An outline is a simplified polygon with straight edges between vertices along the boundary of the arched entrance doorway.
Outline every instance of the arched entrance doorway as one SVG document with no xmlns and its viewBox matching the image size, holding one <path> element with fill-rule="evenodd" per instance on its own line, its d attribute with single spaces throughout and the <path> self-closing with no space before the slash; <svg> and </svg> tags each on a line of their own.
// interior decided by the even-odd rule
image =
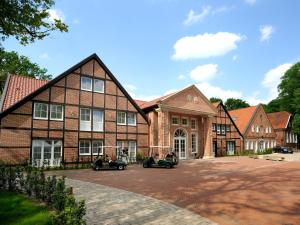
<svg viewBox="0 0 300 225">
<path fill-rule="evenodd" d="M 181 129 L 177 129 L 174 134 L 174 150 L 175 152 L 179 158 L 180 159 L 186 159 L 186 155 L 187 137 L 186 132 Z"/>
</svg>

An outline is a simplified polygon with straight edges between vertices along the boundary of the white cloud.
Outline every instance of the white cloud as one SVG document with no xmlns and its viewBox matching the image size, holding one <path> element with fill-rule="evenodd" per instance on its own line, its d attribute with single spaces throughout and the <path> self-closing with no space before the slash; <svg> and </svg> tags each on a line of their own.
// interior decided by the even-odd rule
<svg viewBox="0 0 300 225">
<path fill-rule="evenodd" d="M 49 55 L 46 53 L 44 53 L 40 55 L 40 58 L 43 59 L 48 59 L 46 60 L 50 59 Z"/>
<path fill-rule="evenodd" d="M 186 79 L 185 75 L 181 74 L 177 77 L 178 80 L 182 80 Z"/>
<path fill-rule="evenodd" d="M 270 25 L 263 25 L 265 26 L 261 26 L 260 29 L 260 41 L 263 41 L 261 42 L 269 40 L 274 32 L 274 28 Z"/>
<path fill-rule="evenodd" d="M 214 86 L 206 82 L 203 82 L 196 84 L 197 88 L 208 98 L 215 97 L 221 98 L 224 101 L 229 98 L 242 98 L 242 94 L 241 92 L 227 89 L 227 90 L 217 86 Z"/>
<path fill-rule="evenodd" d="M 246 3 L 250 5 L 254 5 L 256 2 L 256 0 L 245 0 Z"/>
<path fill-rule="evenodd" d="M 277 88 L 281 81 L 281 78 L 285 73 L 292 65 L 291 63 L 284 63 L 286 64 L 282 64 L 274 68 L 273 68 L 266 73 L 262 82 L 263 86 L 268 89 L 269 89 L 269 98 L 272 99 L 276 98 L 278 95 L 278 90 Z"/>
<path fill-rule="evenodd" d="M 209 6 L 204 6 L 203 8 L 202 6 L 202 10 L 201 13 L 197 14 L 192 10 L 190 10 L 186 19 L 183 23 L 183 24 L 188 26 L 193 24 L 197 22 L 201 22 L 205 17 L 209 15 L 211 11 L 211 7 Z"/>
<path fill-rule="evenodd" d="M 194 36 L 187 36 L 177 40 L 174 46 L 175 52 L 172 58 L 178 60 L 182 60 L 200 58 L 207 58 L 215 56 L 219 56 L 224 55 L 229 52 L 237 48 L 237 43 L 241 41 L 244 37 L 240 35 L 232 33 L 226 32 L 220 32 L 213 34 L 207 33 L 201 34 Z"/>
<path fill-rule="evenodd" d="M 213 16 L 217 14 L 225 12 L 233 8 L 233 7 L 222 6 L 218 8 L 213 9 L 211 6 L 204 6 L 203 5 L 202 10 L 198 15 L 195 11 L 191 9 L 188 14 L 186 19 L 184 20 L 183 24 L 187 26 L 189 26 L 193 24 L 198 22 L 202 22 L 205 18 L 209 16 Z"/>
<path fill-rule="evenodd" d="M 65 21 L 63 20 L 65 20 L 65 16 L 61 10 L 55 9 L 49 9 L 48 12 L 49 13 L 49 17 L 50 21 L 54 22 L 56 20 L 54 19 L 59 20 Z"/>
<path fill-rule="evenodd" d="M 190 72 L 190 78 L 198 82 L 202 82 L 210 80 L 216 76 L 218 71 L 218 65 L 214 64 L 205 64 L 207 65 L 202 65 L 198 66 L 195 68 Z"/>
<path fill-rule="evenodd" d="M 236 61 L 238 58 L 237 54 L 236 56 L 235 54 L 232 58 L 233 61 Z"/>
</svg>

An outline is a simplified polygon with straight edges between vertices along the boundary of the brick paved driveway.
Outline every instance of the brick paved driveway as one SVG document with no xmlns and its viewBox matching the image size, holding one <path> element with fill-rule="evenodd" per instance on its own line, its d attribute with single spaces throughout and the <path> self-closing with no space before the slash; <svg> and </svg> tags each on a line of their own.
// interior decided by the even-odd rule
<svg viewBox="0 0 300 225">
<path fill-rule="evenodd" d="M 145 195 L 191 210 L 220 224 L 231 225 L 239 224 L 246 225 L 287 225 L 296 225 L 300 224 L 300 162 L 275 162 L 244 157 L 228 157 L 212 160 L 198 160 L 181 162 L 177 168 L 173 169 L 145 169 L 137 165 L 131 166 L 125 171 L 105 171 L 95 172 L 91 170 L 80 170 L 60 171 L 56 173 L 65 175 L 70 178 L 97 183 Z"/>
</svg>

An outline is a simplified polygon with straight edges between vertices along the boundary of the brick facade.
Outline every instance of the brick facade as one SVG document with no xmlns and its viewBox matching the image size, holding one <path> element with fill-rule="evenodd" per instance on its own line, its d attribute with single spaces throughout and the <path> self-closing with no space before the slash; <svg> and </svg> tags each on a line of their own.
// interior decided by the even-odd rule
<svg viewBox="0 0 300 225">
<path fill-rule="evenodd" d="M 21 104 L 17 103 L 1 113 L 0 126 L 0 160 L 9 163 L 18 163 L 31 159 L 33 140 L 61 140 L 63 144 L 62 147 L 62 159 L 64 162 L 85 161 L 89 161 L 94 157 L 91 155 L 79 155 L 79 140 L 102 140 L 105 147 L 105 153 L 115 157 L 117 141 L 121 140 L 126 142 L 135 140 L 138 153 L 146 154 L 148 149 L 148 123 L 147 118 L 102 62 L 96 55 L 92 55 L 66 72 L 25 98 Z M 80 108 L 98 109 L 103 111 L 104 117 L 104 125 L 103 132 L 87 131 L 80 130 Z M 63 105 L 63 121 L 56 121 L 49 119 L 34 119 L 33 114 L 33 107 L 36 102 Z M 81 76 L 100 79 L 104 81 L 104 93 L 98 93 L 91 91 L 85 91 L 80 88 Z M 117 111 L 136 113 L 136 126 L 124 125 L 117 125 Z"/>
</svg>

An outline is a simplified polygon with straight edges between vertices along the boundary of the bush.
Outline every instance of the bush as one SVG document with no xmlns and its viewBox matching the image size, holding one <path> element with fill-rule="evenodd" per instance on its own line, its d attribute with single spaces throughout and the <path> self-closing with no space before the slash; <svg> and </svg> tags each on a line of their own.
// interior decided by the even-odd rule
<svg viewBox="0 0 300 225">
<path fill-rule="evenodd" d="M 85 203 L 84 201 L 75 202 L 76 201 L 70 189 L 65 186 L 65 177 L 57 179 L 55 176 L 50 176 L 46 178 L 43 170 L 39 170 L 30 166 L 24 167 L 15 167 L 0 165 L 0 189 L 8 191 L 15 191 L 27 194 L 27 195 L 43 201 L 51 208 L 55 209 L 56 213 L 52 216 L 53 224 L 70 225 L 76 225 L 87 224 L 83 218 L 86 212 Z"/>
</svg>

